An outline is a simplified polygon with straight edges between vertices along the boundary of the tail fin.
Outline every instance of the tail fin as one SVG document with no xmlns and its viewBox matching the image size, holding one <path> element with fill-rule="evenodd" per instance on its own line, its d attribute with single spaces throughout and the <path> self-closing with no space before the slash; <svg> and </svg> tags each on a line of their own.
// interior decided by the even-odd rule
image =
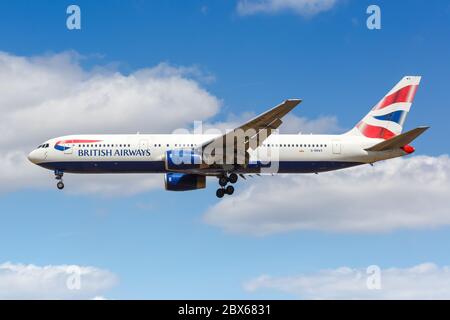
<svg viewBox="0 0 450 320">
<path fill-rule="evenodd" d="M 385 95 L 360 122 L 350 131 L 346 134 L 355 135 L 361 135 L 370 138 L 389 139 L 402 133 L 404 123 L 407 115 L 410 110 L 414 97 L 419 85 L 421 78 L 420 76 L 406 76 Z"/>
</svg>

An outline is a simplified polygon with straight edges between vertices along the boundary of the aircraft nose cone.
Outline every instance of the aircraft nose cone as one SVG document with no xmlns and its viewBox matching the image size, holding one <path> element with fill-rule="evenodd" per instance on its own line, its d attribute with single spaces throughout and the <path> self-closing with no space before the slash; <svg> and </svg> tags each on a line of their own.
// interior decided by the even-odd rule
<svg viewBox="0 0 450 320">
<path fill-rule="evenodd" d="M 39 159 L 37 154 L 36 150 L 33 150 L 33 151 L 29 153 L 27 157 L 29 161 L 35 164 L 37 163 Z"/>
</svg>

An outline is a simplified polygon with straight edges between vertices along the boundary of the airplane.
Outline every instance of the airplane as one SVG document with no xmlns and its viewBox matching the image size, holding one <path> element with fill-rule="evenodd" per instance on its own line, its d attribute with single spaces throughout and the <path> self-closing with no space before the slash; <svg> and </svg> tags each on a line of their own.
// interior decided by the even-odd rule
<svg viewBox="0 0 450 320">
<path fill-rule="evenodd" d="M 215 193 L 218 198 L 233 194 L 238 177 L 245 179 L 249 176 L 271 173 L 290 174 L 319 173 L 357 166 L 408 155 L 416 150 L 409 144 L 430 127 L 424 126 L 402 133 L 404 124 L 420 82 L 421 76 L 405 76 L 384 96 L 356 126 L 346 133 L 336 135 L 290 134 L 275 134 L 282 123 L 282 118 L 300 103 L 301 99 L 289 99 L 238 127 L 224 134 L 150 134 L 110 135 L 72 135 L 53 138 L 41 144 L 27 156 L 32 163 L 47 169 L 54 171 L 58 189 L 64 189 L 63 177 L 64 173 L 98 174 L 103 173 L 154 173 L 165 174 L 165 189 L 171 191 L 186 191 L 206 188 L 206 176 L 218 177 L 219 187 Z"/>
</svg>

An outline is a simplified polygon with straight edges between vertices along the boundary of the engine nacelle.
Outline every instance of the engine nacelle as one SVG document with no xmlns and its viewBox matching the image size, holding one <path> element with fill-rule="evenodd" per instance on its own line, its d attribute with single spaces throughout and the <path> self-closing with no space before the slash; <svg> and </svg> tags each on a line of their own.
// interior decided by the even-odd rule
<svg viewBox="0 0 450 320">
<path fill-rule="evenodd" d="M 165 173 L 165 189 L 171 191 L 186 191 L 193 190 L 202 189 L 206 187 L 206 177 L 202 175 L 193 174 L 173 173 Z"/>
<path fill-rule="evenodd" d="M 202 155 L 190 149 L 189 150 L 183 149 L 179 149 L 177 150 L 170 150 L 166 152 L 165 159 L 165 169 L 169 171 L 181 171 L 195 169 L 199 169 L 205 167 L 202 163 Z"/>
</svg>

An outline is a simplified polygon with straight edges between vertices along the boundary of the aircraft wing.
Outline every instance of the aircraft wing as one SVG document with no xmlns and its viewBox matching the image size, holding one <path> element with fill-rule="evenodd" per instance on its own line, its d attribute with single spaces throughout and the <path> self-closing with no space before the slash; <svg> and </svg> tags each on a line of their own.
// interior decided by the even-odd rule
<svg viewBox="0 0 450 320">
<path fill-rule="evenodd" d="M 276 129 L 282 124 L 282 118 L 300 103 L 303 100 L 297 99 L 290 99 L 285 101 L 273 108 L 265 112 L 227 133 L 221 136 L 206 142 L 201 146 L 204 151 L 206 147 L 214 145 L 216 147 L 232 147 L 237 148 L 234 137 L 242 132 L 246 133 L 250 133 L 249 135 L 244 137 L 244 141 L 245 145 L 244 150 L 255 149 L 262 144 L 265 139 Z"/>
</svg>

